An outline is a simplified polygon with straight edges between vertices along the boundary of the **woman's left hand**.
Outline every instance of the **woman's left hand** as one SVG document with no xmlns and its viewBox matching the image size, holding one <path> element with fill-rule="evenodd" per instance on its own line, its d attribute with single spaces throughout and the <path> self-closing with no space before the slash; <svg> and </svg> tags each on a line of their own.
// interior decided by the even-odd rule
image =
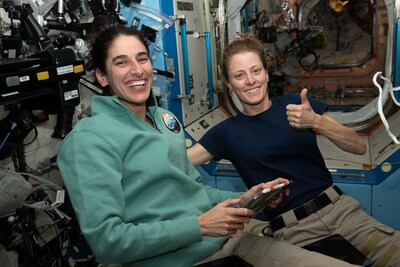
<svg viewBox="0 0 400 267">
<path fill-rule="evenodd" d="M 303 89 L 300 94 L 301 102 L 299 105 L 294 104 L 290 104 L 286 106 L 287 112 L 287 118 L 290 125 L 295 128 L 305 129 L 308 128 L 314 129 L 317 125 L 316 124 L 321 120 L 321 116 L 315 113 L 312 108 L 307 98 L 307 94 L 308 90 L 307 89 Z"/>
<path fill-rule="evenodd" d="M 288 179 L 282 178 L 278 178 L 274 180 L 269 182 L 259 184 L 254 186 L 240 196 L 241 201 L 239 202 L 240 207 L 244 207 L 247 203 L 257 195 L 261 194 L 262 191 L 266 188 L 268 188 L 276 185 L 282 183 L 288 183 L 289 181 Z M 290 190 L 286 189 L 275 198 L 269 205 L 269 206 L 273 208 L 277 207 L 282 200 L 284 193 L 287 197 L 289 195 L 289 191 Z"/>
</svg>

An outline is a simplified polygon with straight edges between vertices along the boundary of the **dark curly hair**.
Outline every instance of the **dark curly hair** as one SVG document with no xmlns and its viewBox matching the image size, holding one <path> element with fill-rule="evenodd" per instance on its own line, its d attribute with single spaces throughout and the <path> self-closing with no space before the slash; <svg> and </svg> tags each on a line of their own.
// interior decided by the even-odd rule
<svg viewBox="0 0 400 267">
<path fill-rule="evenodd" d="M 133 36 L 137 38 L 146 48 L 146 49 L 149 54 L 149 49 L 147 43 L 145 39 L 140 31 L 134 28 L 125 26 L 118 24 L 106 24 L 103 28 L 96 32 L 93 32 L 88 40 L 89 48 L 90 53 L 88 59 L 88 69 L 98 69 L 105 74 L 106 69 L 105 64 L 109 49 L 112 44 L 116 38 L 123 35 L 128 36 Z"/>
</svg>

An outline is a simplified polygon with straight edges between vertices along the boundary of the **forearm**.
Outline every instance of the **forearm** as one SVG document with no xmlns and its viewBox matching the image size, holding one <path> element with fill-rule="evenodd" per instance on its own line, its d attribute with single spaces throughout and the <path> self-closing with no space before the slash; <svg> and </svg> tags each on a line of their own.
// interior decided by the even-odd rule
<svg viewBox="0 0 400 267">
<path fill-rule="evenodd" d="M 205 186 L 206 191 L 209 197 L 212 204 L 213 205 L 215 205 L 219 203 L 224 201 L 229 198 L 239 198 L 240 196 L 243 192 L 237 192 L 223 191 L 209 186 Z"/>
<path fill-rule="evenodd" d="M 366 150 L 366 145 L 364 140 L 354 131 L 338 122 L 326 113 L 322 115 L 315 114 L 315 122 L 312 128 L 314 130 L 320 134 L 326 137 L 330 140 L 338 147 L 347 152 L 360 155 L 365 154 Z"/>
<path fill-rule="evenodd" d="M 89 243 L 97 259 L 103 262 L 118 262 L 122 263 L 136 261 L 158 256 L 178 249 L 187 245 L 201 241 L 202 239 L 198 222 L 197 217 L 193 216 L 171 221 L 163 221 L 152 223 L 147 223 L 134 225 L 130 223 L 129 224 L 118 222 L 118 218 L 112 218 L 95 228 L 84 228 L 83 232 Z"/>
<path fill-rule="evenodd" d="M 187 152 L 188 157 L 193 166 L 197 167 L 211 160 L 213 157 L 207 150 L 198 143 L 188 149 Z"/>
</svg>

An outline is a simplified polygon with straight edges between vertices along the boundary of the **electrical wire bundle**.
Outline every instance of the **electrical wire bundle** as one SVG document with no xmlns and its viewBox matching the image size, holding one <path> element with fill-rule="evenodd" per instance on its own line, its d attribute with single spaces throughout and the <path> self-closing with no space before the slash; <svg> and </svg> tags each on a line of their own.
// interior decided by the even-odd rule
<svg viewBox="0 0 400 267">
<path fill-rule="evenodd" d="M 69 267 L 67 252 L 77 242 L 82 242 L 80 230 L 72 209 L 69 204 L 64 206 L 64 190 L 61 186 L 29 173 L 18 172 L 14 172 L 8 169 L 0 167 L 0 178 L 2 173 L 6 173 L 13 178 L 25 179 L 31 189 L 27 197 L 18 206 L 14 211 L 9 211 L 6 215 L 0 216 L 0 244 L 8 251 L 14 251 L 18 253 L 18 262 L 20 267 Z M 49 194 L 53 192 L 56 195 L 55 200 L 50 200 Z M 0 180 L 0 188 L 4 185 Z"/>
<path fill-rule="evenodd" d="M 378 103 L 377 102 L 378 108 L 378 112 L 386 130 L 386 131 L 395 144 L 399 145 L 400 143 L 399 139 L 390 131 L 390 127 L 386 119 L 383 109 L 383 94 L 385 93 L 389 93 L 393 101 L 396 105 L 400 107 L 400 102 L 397 100 L 394 92 L 400 90 L 400 87 L 393 87 L 392 82 L 388 79 L 382 75 L 382 72 L 376 72 L 373 78 L 373 82 L 378 89 L 379 90 Z M 388 89 L 387 91 L 382 89 L 381 85 L 376 81 L 378 77 L 382 79 L 387 85 Z"/>
</svg>

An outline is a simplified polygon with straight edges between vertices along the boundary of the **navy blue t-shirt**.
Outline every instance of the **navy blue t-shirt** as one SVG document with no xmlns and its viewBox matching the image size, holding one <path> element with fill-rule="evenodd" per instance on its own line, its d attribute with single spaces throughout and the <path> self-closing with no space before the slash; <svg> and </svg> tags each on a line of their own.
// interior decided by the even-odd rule
<svg viewBox="0 0 400 267">
<path fill-rule="evenodd" d="M 215 160 L 226 159 L 233 164 L 248 188 L 260 183 L 281 177 L 293 180 L 290 190 L 290 196 L 284 198 L 278 207 L 274 209 L 268 208 L 264 210 L 265 215 L 270 219 L 286 211 L 296 207 L 317 196 L 328 187 L 332 185 L 332 177 L 326 166 L 317 144 L 315 131 L 308 129 L 296 129 L 290 126 L 287 119 L 286 108 L 287 104 L 300 104 L 300 96 L 296 94 L 285 94 L 287 95 L 271 98 L 272 104 L 269 109 L 255 116 L 248 116 L 241 114 L 229 118 L 210 129 L 198 142 L 213 155 Z M 321 114 L 326 111 L 328 105 L 313 99 L 308 99 L 315 113 Z"/>
</svg>

